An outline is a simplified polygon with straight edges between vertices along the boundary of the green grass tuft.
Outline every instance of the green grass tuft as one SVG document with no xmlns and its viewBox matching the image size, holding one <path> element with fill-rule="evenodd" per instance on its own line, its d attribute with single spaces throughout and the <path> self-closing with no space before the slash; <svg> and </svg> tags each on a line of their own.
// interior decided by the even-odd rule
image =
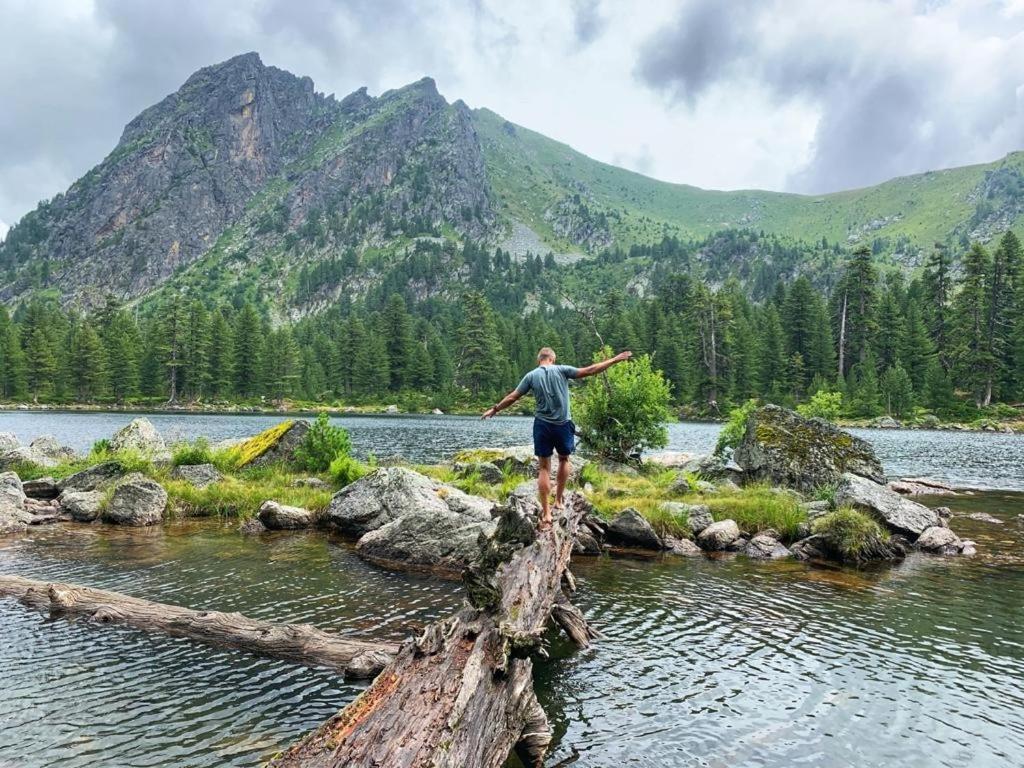
<svg viewBox="0 0 1024 768">
<path fill-rule="evenodd" d="M 889 535 L 878 522 L 865 513 L 848 507 L 844 507 L 815 520 L 812 526 L 813 532 L 824 536 L 830 547 L 846 561 L 861 562 L 875 558 L 888 556 L 888 547 Z"/>
</svg>

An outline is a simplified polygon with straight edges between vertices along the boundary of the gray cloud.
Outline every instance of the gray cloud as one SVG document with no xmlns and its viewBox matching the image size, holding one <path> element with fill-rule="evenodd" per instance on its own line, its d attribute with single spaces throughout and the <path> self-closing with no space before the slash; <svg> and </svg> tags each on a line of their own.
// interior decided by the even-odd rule
<svg viewBox="0 0 1024 768">
<path fill-rule="evenodd" d="M 808 164 L 790 175 L 788 187 L 794 191 L 821 192 L 867 185 L 898 175 L 990 159 L 1024 146 L 1024 60 L 1019 55 L 1019 43 L 1024 40 L 1024 18 L 998 2 L 984 7 L 966 0 L 911 6 L 868 1 L 853 6 L 829 5 L 827 14 L 821 5 L 801 1 L 735 5 L 711 0 L 687 1 L 673 25 L 649 38 L 641 49 L 635 73 L 641 82 L 692 108 L 713 89 L 727 90 L 752 85 L 771 95 L 777 104 L 807 102 L 817 110 L 819 118 Z"/>
<path fill-rule="evenodd" d="M 573 0 L 572 4 L 574 32 L 576 38 L 580 45 L 585 46 L 593 42 L 604 33 L 607 26 L 607 19 L 601 14 L 600 5 L 600 0 Z"/>
</svg>

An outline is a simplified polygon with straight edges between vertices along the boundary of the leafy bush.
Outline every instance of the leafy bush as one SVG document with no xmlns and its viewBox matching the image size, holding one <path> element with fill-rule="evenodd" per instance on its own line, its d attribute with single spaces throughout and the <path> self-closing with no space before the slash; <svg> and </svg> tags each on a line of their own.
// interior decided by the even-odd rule
<svg viewBox="0 0 1024 768">
<path fill-rule="evenodd" d="M 891 551 L 888 546 L 889 534 L 869 515 L 846 506 L 819 518 L 812 525 L 813 532 L 824 536 L 829 546 L 844 560 L 852 562 L 860 562 L 878 557 L 888 557 Z"/>
<path fill-rule="evenodd" d="M 722 454 L 726 448 L 734 448 L 739 445 L 745 433 L 748 419 L 758 406 L 756 399 L 750 399 L 741 405 L 731 410 L 728 417 L 719 434 L 715 449 L 715 454 Z"/>
<path fill-rule="evenodd" d="M 342 487 L 346 486 L 366 475 L 371 469 L 364 465 L 354 458 L 346 454 L 344 455 L 339 455 L 329 464 L 329 473 L 336 483 Z"/>
<path fill-rule="evenodd" d="M 351 442 L 347 431 L 343 428 L 334 426 L 330 424 L 326 413 L 320 412 L 302 443 L 295 451 L 295 461 L 300 468 L 313 472 L 322 472 L 330 470 L 333 462 L 340 457 L 348 457 L 351 452 Z"/>
<path fill-rule="evenodd" d="M 663 447 L 668 444 L 665 424 L 669 416 L 670 386 L 660 371 L 654 370 L 649 356 L 645 355 L 626 363 L 613 366 L 604 373 L 588 381 L 577 401 L 575 413 L 577 426 L 587 447 L 596 454 L 615 461 L 627 462 L 646 449 Z M 611 354 L 607 349 L 597 355 L 597 360 Z"/>
<path fill-rule="evenodd" d="M 110 452 L 110 440 L 107 438 L 101 438 L 93 443 L 90 452 L 90 456 L 95 455 L 108 455 Z"/>
<path fill-rule="evenodd" d="M 210 450 L 208 441 L 201 437 L 190 443 L 186 442 L 175 446 L 172 455 L 172 462 L 174 466 L 204 464 L 212 463 L 212 456 Z"/>
<path fill-rule="evenodd" d="M 806 418 L 819 418 L 834 422 L 841 416 L 843 405 L 843 396 L 841 392 L 833 392 L 821 390 L 813 395 L 809 402 L 798 405 L 796 411 Z"/>
</svg>

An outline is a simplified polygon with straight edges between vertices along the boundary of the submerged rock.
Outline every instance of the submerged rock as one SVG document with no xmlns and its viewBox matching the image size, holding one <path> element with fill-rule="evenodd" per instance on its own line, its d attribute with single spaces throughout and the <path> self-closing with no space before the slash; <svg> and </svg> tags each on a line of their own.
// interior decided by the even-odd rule
<svg viewBox="0 0 1024 768">
<path fill-rule="evenodd" d="M 106 509 L 102 510 L 101 517 L 103 522 L 120 525 L 141 526 L 156 524 L 161 522 L 168 498 L 166 491 L 156 482 L 138 473 L 133 473 L 122 479 L 115 488 Z"/>
<path fill-rule="evenodd" d="M 958 495 L 956 491 L 948 484 L 928 478 L 907 478 L 902 480 L 892 481 L 887 484 L 890 489 L 902 495 Z"/>
<path fill-rule="evenodd" d="M 268 500 L 261 505 L 258 515 L 259 520 L 267 530 L 292 530 L 312 527 L 315 521 L 314 513 L 304 508 L 284 505 L 272 500 Z"/>
<path fill-rule="evenodd" d="M 736 522 L 730 519 L 711 523 L 697 536 L 697 543 L 703 550 L 716 551 L 725 550 L 739 538 L 741 534 Z"/>
<path fill-rule="evenodd" d="M 58 502 L 62 510 L 68 514 L 72 520 L 79 522 L 93 522 L 100 516 L 103 492 L 99 491 L 80 491 L 68 490 L 61 493 L 58 497 Z"/>
<path fill-rule="evenodd" d="M 1004 523 L 1002 520 L 994 516 L 984 512 L 974 512 L 962 515 L 962 517 L 981 522 L 998 525 L 1003 525 Z"/>
<path fill-rule="evenodd" d="M 242 521 L 239 526 L 239 532 L 244 535 L 258 535 L 264 533 L 267 529 L 258 518 L 249 518 Z"/>
<path fill-rule="evenodd" d="M 606 534 L 609 541 L 626 546 L 660 550 L 664 547 L 661 538 L 655 531 L 649 522 L 635 509 L 631 507 L 623 510 L 610 521 L 607 527 Z"/>
<path fill-rule="evenodd" d="M 940 525 L 940 519 L 934 510 L 904 497 L 882 485 L 855 474 L 847 473 L 843 477 L 835 498 L 839 506 L 846 505 L 869 512 L 882 521 L 893 531 L 917 538 L 926 528 Z"/>
<path fill-rule="evenodd" d="M 769 404 L 755 411 L 748 420 L 745 434 L 735 453 L 736 460 L 743 467 L 748 478 L 806 491 L 838 482 L 845 473 L 866 477 L 877 483 L 885 483 L 883 469 L 870 445 L 865 441 L 848 433 L 821 419 L 807 419 L 792 411 Z"/>
<path fill-rule="evenodd" d="M 664 540 L 664 546 L 667 554 L 690 557 L 703 555 L 703 550 L 692 541 L 684 538 L 678 538 L 671 536 L 666 536 Z"/>
<path fill-rule="evenodd" d="M 743 551 L 748 557 L 756 559 L 779 559 L 791 556 L 790 550 L 786 547 L 773 536 L 766 532 L 762 532 L 754 536 L 746 545 Z"/>
<path fill-rule="evenodd" d="M 403 467 L 391 467 L 378 469 L 344 488 L 333 496 L 324 518 L 327 525 L 349 536 L 361 536 L 409 514 L 420 513 L 441 515 L 451 513 L 477 521 L 490 521 L 493 504 L 488 500 L 466 494 L 460 490 Z"/>
<path fill-rule="evenodd" d="M 171 478 L 176 479 L 183 480 L 198 488 L 204 488 L 212 484 L 219 482 L 223 479 L 223 475 L 213 464 L 205 463 L 206 464 L 186 465 L 180 465 L 173 468 L 171 472 Z"/>
<path fill-rule="evenodd" d="M 151 422 L 146 417 L 138 417 L 116 432 L 110 440 L 109 447 L 112 452 L 130 451 L 148 455 L 166 452 L 166 446 L 162 437 Z"/>
</svg>

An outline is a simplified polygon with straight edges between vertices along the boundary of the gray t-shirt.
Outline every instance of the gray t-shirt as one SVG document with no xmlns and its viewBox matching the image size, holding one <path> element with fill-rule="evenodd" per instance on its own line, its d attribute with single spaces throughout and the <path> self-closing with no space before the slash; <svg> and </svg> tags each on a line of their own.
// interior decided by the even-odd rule
<svg viewBox="0 0 1024 768">
<path fill-rule="evenodd" d="M 578 378 L 578 368 L 566 365 L 549 365 L 537 367 L 526 374 L 515 390 L 521 395 L 533 392 L 536 402 L 535 417 L 544 421 L 555 424 L 563 424 L 571 419 L 568 385 L 566 380 Z"/>
</svg>

